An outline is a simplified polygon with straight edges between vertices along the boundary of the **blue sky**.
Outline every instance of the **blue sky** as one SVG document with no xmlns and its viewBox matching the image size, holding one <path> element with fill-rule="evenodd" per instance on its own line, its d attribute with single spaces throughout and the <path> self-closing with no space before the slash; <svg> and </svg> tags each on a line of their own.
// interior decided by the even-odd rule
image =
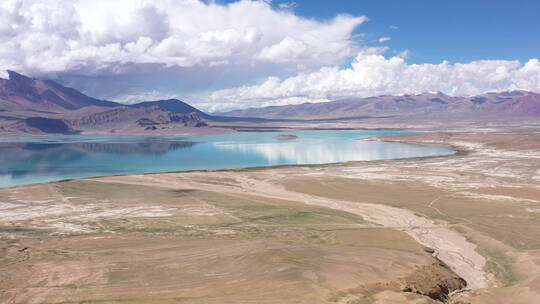
<svg viewBox="0 0 540 304">
<path fill-rule="evenodd" d="M 345 13 L 355 15 L 366 15 L 370 20 L 359 26 L 355 32 L 367 34 L 363 39 L 367 42 L 374 41 L 381 37 L 393 38 L 385 44 L 395 50 L 410 49 L 409 63 L 436 63 L 446 60 L 452 62 L 466 62 L 483 59 L 525 60 L 538 57 L 540 53 L 540 1 L 536 0 L 380 0 L 334 0 L 330 1 L 320 0 L 297 0 L 294 10 L 298 15 L 320 19 L 332 19 L 336 14 Z M 274 1 L 274 5 L 291 2 Z"/>
<path fill-rule="evenodd" d="M 499 0 L 335 0 L 331 1 L 303 0 L 290 1 L 248 0 L 5 0 L 0 2 L 0 70 L 11 69 L 34 77 L 54 79 L 96 97 L 125 103 L 170 98 L 182 99 L 208 111 L 307 102 L 321 102 L 343 98 L 438 91 L 453 95 L 471 95 L 491 91 L 522 89 L 540 92 L 540 0 L 505 1 Z"/>
</svg>

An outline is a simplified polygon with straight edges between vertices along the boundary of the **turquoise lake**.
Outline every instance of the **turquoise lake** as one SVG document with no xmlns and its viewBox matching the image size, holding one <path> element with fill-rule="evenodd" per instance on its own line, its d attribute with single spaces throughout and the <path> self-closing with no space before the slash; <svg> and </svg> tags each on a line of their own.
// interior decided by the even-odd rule
<svg viewBox="0 0 540 304">
<path fill-rule="evenodd" d="M 400 143 L 390 143 L 356 140 L 365 137 L 384 135 L 411 133 L 395 131 L 307 131 L 305 132 L 251 132 L 215 135 L 183 136 L 80 135 L 35 137 L 0 138 L 0 187 L 6 187 L 27 184 L 76 178 L 124 174 L 213 169 L 218 169 L 295 164 L 322 164 L 349 161 L 364 161 L 454 154 L 454 150 L 444 146 L 428 146 Z M 277 140 L 273 137 L 282 134 L 293 134 L 299 137 L 293 140 Z"/>
</svg>

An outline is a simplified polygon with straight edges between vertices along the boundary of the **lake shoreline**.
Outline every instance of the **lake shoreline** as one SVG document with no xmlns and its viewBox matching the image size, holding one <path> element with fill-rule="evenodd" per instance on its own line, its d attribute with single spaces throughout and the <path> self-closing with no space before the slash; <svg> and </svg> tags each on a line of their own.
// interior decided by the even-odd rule
<svg viewBox="0 0 540 304">
<path fill-rule="evenodd" d="M 186 172 L 200 170 L 224 170 L 295 165 L 307 166 L 340 163 L 351 161 L 361 161 L 447 155 L 455 152 L 444 146 L 411 145 L 404 143 L 374 143 L 355 141 L 356 137 L 395 134 L 415 134 L 411 132 L 395 131 L 362 132 L 356 131 L 306 131 L 292 133 L 238 133 L 217 135 L 156 137 L 125 135 L 120 136 L 94 135 L 18 138 L 17 140 L 0 142 L 2 149 L 0 156 L 4 159 L 0 172 L 4 172 L 4 187 L 43 182 L 116 175 L 177 172 Z M 295 136 L 295 140 L 278 140 L 274 138 L 286 135 Z M 9 174 L 17 174 L 22 171 L 23 176 L 11 178 Z"/>
</svg>

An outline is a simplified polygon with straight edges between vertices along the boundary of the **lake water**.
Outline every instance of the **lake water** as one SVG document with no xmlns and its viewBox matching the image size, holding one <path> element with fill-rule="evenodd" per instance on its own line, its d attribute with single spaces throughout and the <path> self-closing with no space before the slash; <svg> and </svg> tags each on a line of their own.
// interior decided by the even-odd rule
<svg viewBox="0 0 540 304">
<path fill-rule="evenodd" d="M 154 137 L 150 136 L 104 135 L 83 135 L 9 138 L 0 138 L 0 187 L 6 187 L 34 183 L 66 179 L 110 175 L 210 169 L 217 169 L 294 164 L 320 164 L 350 161 L 363 161 L 454 154 L 452 149 L 442 146 L 427 146 L 399 143 L 390 143 L 356 140 L 365 137 L 382 135 L 410 133 L 395 131 L 308 131 L 304 132 L 286 132 L 299 136 L 293 140 L 277 140 L 273 137 L 286 133 L 274 132 L 252 132 L 216 135 Z"/>
</svg>

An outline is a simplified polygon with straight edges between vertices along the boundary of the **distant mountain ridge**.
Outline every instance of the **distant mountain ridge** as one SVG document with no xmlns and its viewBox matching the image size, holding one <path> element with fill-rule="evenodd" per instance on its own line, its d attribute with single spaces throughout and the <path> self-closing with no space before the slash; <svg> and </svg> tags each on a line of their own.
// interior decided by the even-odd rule
<svg viewBox="0 0 540 304">
<path fill-rule="evenodd" d="M 158 132 L 181 133 L 187 128 L 204 128 L 208 126 L 206 121 L 211 120 L 211 116 L 179 100 L 175 99 L 142 102 L 137 104 L 129 105 L 120 104 L 112 101 L 102 100 L 90 97 L 72 88 L 69 88 L 50 80 L 33 79 L 13 71 L 8 71 L 9 79 L 0 79 L 0 134 L 43 134 L 56 133 L 69 134 L 83 132 L 153 133 Z"/>
<path fill-rule="evenodd" d="M 34 79 L 12 71 L 8 71 L 9 79 L 0 79 L 0 136 L 13 135 L 99 133 L 172 135 L 183 134 L 226 132 L 231 129 L 244 130 L 270 130 L 276 127 L 282 128 L 287 121 L 314 123 L 325 121 L 363 121 L 370 120 L 370 124 L 383 124 L 387 127 L 426 125 L 450 126 L 455 122 L 476 123 L 490 123 L 495 120 L 505 122 L 511 120 L 518 123 L 527 120 L 537 121 L 540 116 L 540 94 L 526 91 L 512 91 L 481 94 L 469 97 L 454 97 L 441 93 L 429 93 L 392 96 L 388 95 L 364 98 L 352 98 L 321 103 L 312 103 L 244 109 L 210 115 L 178 99 L 147 101 L 136 104 L 126 105 L 90 97 L 76 90 L 50 80 Z M 264 124 L 259 127 L 253 127 L 258 124 Z"/>
<path fill-rule="evenodd" d="M 346 99 L 319 103 L 307 103 L 295 105 L 274 106 L 259 108 L 251 108 L 218 113 L 216 115 L 240 117 L 253 117 L 271 119 L 278 119 L 282 118 L 311 120 L 316 119 L 329 119 L 355 117 L 370 117 L 393 116 L 428 119 L 458 118 L 463 119 L 487 119 L 491 117 L 540 117 L 540 94 L 526 91 L 507 91 L 509 92 L 489 93 L 468 97 L 454 97 L 441 93 L 427 93 L 412 95 L 393 96 L 389 95 L 375 97 Z"/>
</svg>

